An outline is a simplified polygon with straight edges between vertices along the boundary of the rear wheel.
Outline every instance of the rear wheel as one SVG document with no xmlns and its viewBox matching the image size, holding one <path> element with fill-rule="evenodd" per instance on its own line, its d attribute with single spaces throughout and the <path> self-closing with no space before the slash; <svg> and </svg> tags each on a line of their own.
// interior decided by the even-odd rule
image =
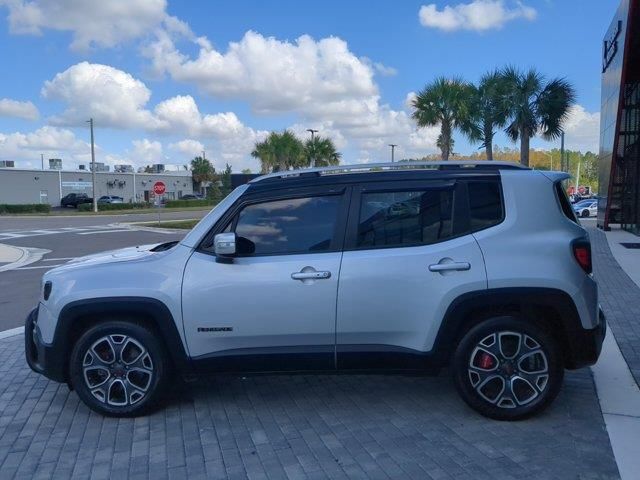
<svg viewBox="0 0 640 480">
<path fill-rule="evenodd" d="M 557 344 L 553 337 L 538 327 L 515 317 L 498 317 L 486 321 L 470 330 L 462 339 L 456 351 L 453 365 L 456 387 L 467 404 L 483 415 L 497 420 L 516 420 L 529 417 L 541 411 L 549 405 L 557 395 L 562 384 L 564 369 Z"/>
<path fill-rule="evenodd" d="M 584 217 L 589 217 L 590 215 L 590 214 L 589 210 L 585 210 L 587 209 L 583 210 L 581 216 Z"/>
<path fill-rule="evenodd" d="M 151 331 L 138 324 L 120 321 L 108 321 L 93 327 L 81 336 L 74 346 L 70 360 L 70 379 L 74 389 L 86 405 L 103 415 L 123 417 L 141 415 L 156 405 L 161 398 L 166 386 L 169 370 L 166 353 L 163 345 Z"/>
</svg>

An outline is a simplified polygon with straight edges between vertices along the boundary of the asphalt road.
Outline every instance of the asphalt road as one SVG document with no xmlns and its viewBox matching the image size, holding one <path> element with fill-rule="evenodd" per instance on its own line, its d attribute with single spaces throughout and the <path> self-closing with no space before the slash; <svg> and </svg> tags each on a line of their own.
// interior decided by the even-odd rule
<svg viewBox="0 0 640 480">
<path fill-rule="evenodd" d="M 0 331 L 23 325 L 26 314 L 35 306 L 39 293 L 41 276 L 45 271 L 72 258 L 108 250 L 146 244 L 166 242 L 182 238 L 185 233 L 181 231 L 166 233 L 122 229 L 110 225 L 115 223 L 153 220 L 152 216 L 144 215 L 82 217 L 0 217 L 0 243 L 25 247 L 31 247 L 50 250 L 40 261 L 18 269 L 0 273 Z M 162 217 L 166 219 L 177 219 L 196 218 L 201 216 L 206 212 L 173 212 Z"/>
</svg>

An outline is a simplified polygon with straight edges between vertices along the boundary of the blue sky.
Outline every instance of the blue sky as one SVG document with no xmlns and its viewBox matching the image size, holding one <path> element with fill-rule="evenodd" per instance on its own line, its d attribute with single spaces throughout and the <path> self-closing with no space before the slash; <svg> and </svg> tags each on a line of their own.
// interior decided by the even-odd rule
<svg viewBox="0 0 640 480">
<path fill-rule="evenodd" d="M 78 0 L 0 0 L 0 57 L 3 63 L 0 96 L 0 160 L 15 160 L 18 167 L 39 167 L 41 153 L 47 157 L 62 157 L 67 169 L 88 161 L 88 132 L 83 122 L 92 116 L 96 123 L 97 161 L 143 165 L 149 163 L 183 164 L 203 149 L 218 168 L 229 162 L 235 170 L 258 167 L 250 155 L 252 145 L 272 130 L 291 128 L 302 136 L 310 126 L 335 139 L 347 163 L 388 160 L 390 143 L 400 144 L 396 155 L 413 158 L 435 151 L 437 128 L 417 129 L 412 121 L 408 98 L 436 76 L 458 75 L 475 82 L 485 71 L 508 64 L 536 68 L 548 77 L 565 76 L 575 85 L 579 97 L 566 126 L 568 147 L 597 150 L 600 95 L 601 41 L 617 6 L 617 0 L 590 0 L 330 1 L 321 2 L 237 0 L 233 2 L 143 0 L 137 1 L 86 2 Z M 477 149 L 457 133 L 455 151 L 466 154 Z M 502 146 L 514 146 L 501 134 L 495 142 Z M 533 140 L 534 148 L 549 147 L 543 140 Z"/>
</svg>

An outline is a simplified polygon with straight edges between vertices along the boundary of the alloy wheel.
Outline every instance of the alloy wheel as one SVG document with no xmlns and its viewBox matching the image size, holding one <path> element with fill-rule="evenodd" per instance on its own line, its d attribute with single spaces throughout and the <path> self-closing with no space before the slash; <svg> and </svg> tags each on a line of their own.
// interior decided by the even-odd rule
<svg viewBox="0 0 640 480">
<path fill-rule="evenodd" d="M 123 407 L 136 404 L 146 397 L 154 377 L 154 366 L 150 355 L 146 348 L 133 337 L 122 334 L 112 334 L 103 337 L 94 342 L 84 354 L 82 368 L 85 384 L 93 396 L 101 402 L 113 407 Z"/>
<path fill-rule="evenodd" d="M 541 395 L 547 387 L 549 379 L 549 363 L 547 357 L 540 344 L 530 336 L 523 333 L 504 330 L 490 334 L 477 343 L 470 356 L 468 366 L 468 377 L 471 385 L 479 396 L 488 402 L 501 408 L 513 408 L 528 405 Z"/>
</svg>

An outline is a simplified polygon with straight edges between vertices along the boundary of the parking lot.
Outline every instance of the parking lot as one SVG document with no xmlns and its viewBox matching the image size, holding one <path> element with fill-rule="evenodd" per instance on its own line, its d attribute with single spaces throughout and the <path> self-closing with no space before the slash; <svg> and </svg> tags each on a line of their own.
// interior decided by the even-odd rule
<svg viewBox="0 0 640 480">
<path fill-rule="evenodd" d="M 340 375 L 218 376 L 191 383 L 175 390 L 165 407 L 146 417 L 134 419 L 107 419 L 90 411 L 66 385 L 60 385 L 30 371 L 25 362 L 23 336 L 19 334 L 0 339 L 0 466 L 3 478 L 112 478 L 117 476 L 139 478 L 217 478 L 615 478 L 619 475 L 590 368 L 568 373 L 558 400 L 545 413 L 529 420 L 512 423 L 492 421 L 477 415 L 459 399 L 446 372 L 437 377 Z M 130 229 L 111 219 L 82 219 L 70 226 L 59 219 L 46 226 L 29 224 L 34 221 L 12 219 L 13 225 L 0 231 L 0 243 L 49 250 L 41 259 L 25 267 L 0 273 L 0 331 L 19 326 L 38 295 L 40 274 L 66 259 L 107 249 L 179 239 L 183 234 Z"/>
</svg>

